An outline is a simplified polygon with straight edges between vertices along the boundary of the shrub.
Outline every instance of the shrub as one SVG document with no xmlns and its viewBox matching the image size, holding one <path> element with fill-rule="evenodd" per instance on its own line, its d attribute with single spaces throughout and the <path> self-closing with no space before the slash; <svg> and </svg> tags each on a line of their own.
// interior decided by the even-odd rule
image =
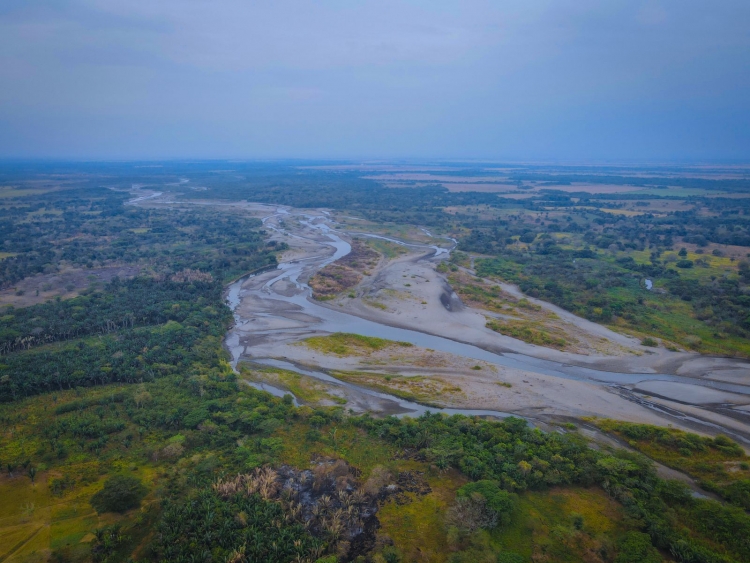
<svg viewBox="0 0 750 563">
<path fill-rule="evenodd" d="M 486 501 L 482 495 L 475 493 L 468 496 L 462 496 L 457 498 L 455 502 L 449 509 L 446 515 L 446 522 L 450 528 L 455 528 L 463 533 L 472 533 L 479 529 L 491 529 L 498 525 L 497 514 L 487 507 Z"/>
<path fill-rule="evenodd" d="M 632 531 L 628 533 L 619 545 L 619 553 L 614 563 L 661 563 L 662 559 L 658 552 L 652 545 L 649 535 L 639 532 Z"/>
<path fill-rule="evenodd" d="M 98 513 L 111 512 L 123 513 L 133 508 L 140 506 L 141 501 L 148 491 L 141 481 L 135 477 L 122 475 L 114 475 L 105 482 L 103 489 L 96 493 L 91 499 L 90 504 L 95 508 Z"/>
<path fill-rule="evenodd" d="M 651 347 L 656 347 L 658 346 L 658 342 L 654 339 L 650 337 L 646 337 L 641 341 L 641 345 Z"/>
<path fill-rule="evenodd" d="M 163 457 L 170 459 L 171 458 L 176 458 L 181 456 L 184 452 L 184 448 L 181 444 L 177 443 L 172 443 L 163 448 L 162 453 Z"/>
<path fill-rule="evenodd" d="M 510 522 L 510 517 L 515 507 L 517 498 L 516 495 L 503 490 L 499 486 L 497 482 L 489 480 L 482 480 L 465 485 L 459 489 L 457 495 L 459 499 L 473 499 L 476 504 L 476 497 L 479 496 L 484 503 L 483 512 L 488 513 L 486 518 L 479 518 L 484 522 L 496 522 L 491 526 L 487 526 L 483 525 L 479 527 L 493 527 L 498 524 L 505 525 Z"/>
</svg>

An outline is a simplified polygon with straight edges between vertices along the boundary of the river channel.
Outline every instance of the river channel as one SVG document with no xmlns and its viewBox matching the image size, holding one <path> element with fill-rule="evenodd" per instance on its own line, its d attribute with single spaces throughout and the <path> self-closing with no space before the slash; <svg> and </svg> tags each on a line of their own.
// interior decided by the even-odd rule
<svg viewBox="0 0 750 563">
<path fill-rule="evenodd" d="M 253 356 L 251 347 L 240 345 L 240 332 L 251 331 L 256 337 L 284 330 L 287 334 L 308 333 L 310 329 L 322 332 L 345 332 L 408 342 L 420 347 L 444 352 L 510 368 L 516 368 L 559 378 L 583 381 L 613 387 L 631 386 L 644 381 L 665 381 L 691 384 L 742 395 L 750 395 L 750 386 L 657 373 L 636 374 L 611 372 L 570 365 L 514 353 L 495 353 L 473 345 L 422 332 L 385 325 L 324 306 L 312 300 L 310 287 L 300 280 L 303 274 L 309 275 L 351 252 L 351 245 L 340 236 L 341 232 L 330 226 L 329 217 L 290 212 L 280 208 L 276 213 L 264 218 L 264 228 L 301 240 L 313 241 L 332 248 L 334 252 L 282 262 L 274 272 L 259 275 L 255 284 L 247 276 L 236 281 L 228 287 L 226 299 L 235 316 L 235 326 L 227 335 L 226 344 L 231 353 L 234 368 L 241 359 L 280 367 L 322 380 L 356 388 L 361 392 L 383 400 L 391 401 L 397 406 L 395 414 L 418 415 L 426 411 L 504 417 L 509 414 L 496 411 L 438 408 L 428 407 L 393 396 L 339 381 L 320 371 L 308 370 L 278 359 Z M 304 331 L 296 328 L 276 328 L 256 331 L 238 312 L 240 304 L 247 298 L 268 303 L 273 302 L 288 309 L 293 308 L 296 315 L 305 317 L 308 321 Z M 385 239 L 399 244 L 423 249 L 426 254 L 433 252 L 433 256 L 447 256 L 451 250 L 437 245 L 420 245 L 370 233 L 351 233 L 356 235 Z M 684 420 L 691 420 L 689 416 L 643 401 L 645 406 Z M 284 221 L 294 219 L 305 228 L 303 234 L 293 233 L 283 227 Z M 273 310 L 253 312 L 254 317 L 274 316 Z M 285 392 L 264 385 L 264 389 L 279 395 Z M 691 419 L 709 426 L 716 426 L 709 423 Z"/>
</svg>

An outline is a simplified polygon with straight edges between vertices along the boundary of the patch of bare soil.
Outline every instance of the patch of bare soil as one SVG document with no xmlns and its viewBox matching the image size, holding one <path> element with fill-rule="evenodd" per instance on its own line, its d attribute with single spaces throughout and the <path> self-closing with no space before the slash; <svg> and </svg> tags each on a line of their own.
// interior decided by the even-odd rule
<svg viewBox="0 0 750 563">
<path fill-rule="evenodd" d="M 37 275 L 26 278 L 16 283 L 14 287 L 6 289 L 0 291 L 0 305 L 12 305 L 18 307 L 25 307 L 45 302 L 58 296 L 65 299 L 76 297 L 80 291 L 96 283 L 109 283 L 115 276 L 124 279 L 135 277 L 140 272 L 140 268 L 136 266 L 111 266 L 100 268 L 86 269 L 68 268 L 55 273 Z"/>
<path fill-rule="evenodd" d="M 314 299 L 323 299 L 330 298 L 357 285 L 362 279 L 364 274 L 376 267 L 380 259 L 381 255 L 360 239 L 353 239 L 352 244 L 352 250 L 348 255 L 322 269 L 309 280 L 308 284 L 312 289 Z"/>
</svg>

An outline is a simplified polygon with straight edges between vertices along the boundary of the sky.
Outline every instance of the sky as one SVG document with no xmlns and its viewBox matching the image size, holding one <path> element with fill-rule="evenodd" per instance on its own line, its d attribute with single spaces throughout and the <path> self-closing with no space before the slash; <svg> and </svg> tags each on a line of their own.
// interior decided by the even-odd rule
<svg viewBox="0 0 750 563">
<path fill-rule="evenodd" d="M 573 162 L 624 161 L 750 161 L 750 0 L 633 0 L 427 0 L 1 0 L 0 5 L 0 158 L 143 159 L 188 158 L 318 158 L 331 159 L 446 158 Z"/>
</svg>

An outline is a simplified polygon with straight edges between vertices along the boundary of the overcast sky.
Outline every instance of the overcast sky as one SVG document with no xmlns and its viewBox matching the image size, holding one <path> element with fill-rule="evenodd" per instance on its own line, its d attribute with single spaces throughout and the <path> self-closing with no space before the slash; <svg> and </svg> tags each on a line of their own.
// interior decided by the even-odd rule
<svg viewBox="0 0 750 563">
<path fill-rule="evenodd" d="M 583 0 L 338 1 L 322 0 L 0 0 L 0 157 L 145 158 L 389 158 L 485 158 L 507 160 L 599 161 L 604 160 L 750 160 L 750 0 L 693 1 Z"/>
</svg>

